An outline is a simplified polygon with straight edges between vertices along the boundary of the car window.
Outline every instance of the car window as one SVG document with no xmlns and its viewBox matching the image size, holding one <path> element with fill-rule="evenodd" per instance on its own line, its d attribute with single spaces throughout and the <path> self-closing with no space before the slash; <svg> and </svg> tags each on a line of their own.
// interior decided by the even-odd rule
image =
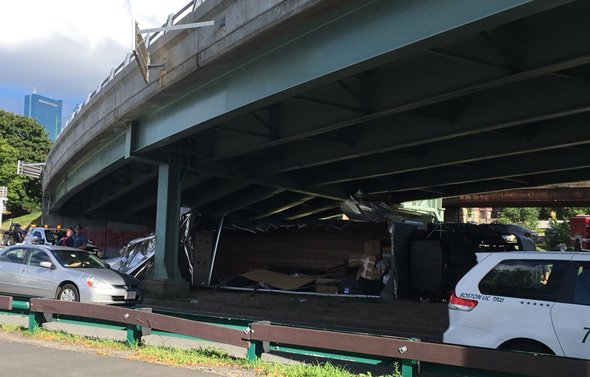
<svg viewBox="0 0 590 377">
<path fill-rule="evenodd" d="M 106 268 L 106 264 L 97 257 L 87 252 L 81 250 L 71 249 L 52 249 L 51 252 L 57 260 L 60 265 L 66 268 Z"/>
<path fill-rule="evenodd" d="M 56 245 L 59 241 L 59 240 L 65 236 L 66 232 L 63 230 L 45 230 L 45 238 L 49 244 Z"/>
<path fill-rule="evenodd" d="M 27 264 L 34 267 L 40 267 L 40 262 L 44 261 L 51 262 L 50 258 L 49 257 L 46 252 L 42 251 L 44 250 L 33 249 L 29 255 L 28 258 Z"/>
<path fill-rule="evenodd" d="M 574 294 L 573 303 L 578 304 L 586 305 L 590 305 L 590 262 L 580 263 L 577 266 L 577 274 L 576 279 L 574 285 Z"/>
<path fill-rule="evenodd" d="M 24 260 L 24 256 L 26 251 L 26 249 L 22 248 L 12 248 L 14 249 L 7 250 L 0 255 L 0 261 L 5 262 L 20 264 L 22 264 Z"/>
<path fill-rule="evenodd" d="M 43 237 L 40 231 L 35 231 L 33 234 L 33 238 L 36 238 L 40 240 L 43 240 Z"/>
<path fill-rule="evenodd" d="M 559 292 L 559 288 L 568 262 L 564 261 L 540 260 L 506 260 L 501 262 L 485 275 L 479 284 L 479 289 L 481 293 L 490 295 L 540 300 L 555 301 Z"/>
</svg>

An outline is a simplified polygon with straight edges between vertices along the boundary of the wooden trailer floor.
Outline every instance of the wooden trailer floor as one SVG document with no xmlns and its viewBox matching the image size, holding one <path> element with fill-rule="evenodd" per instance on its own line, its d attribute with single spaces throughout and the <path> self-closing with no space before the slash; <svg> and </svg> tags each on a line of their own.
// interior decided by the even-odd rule
<svg viewBox="0 0 590 377">
<path fill-rule="evenodd" d="M 448 325 L 447 304 L 413 300 L 386 301 L 374 298 L 361 298 L 330 296 L 318 296 L 257 292 L 242 292 L 218 290 L 197 289 L 185 296 L 172 299 L 146 298 L 143 306 L 163 307 L 181 311 L 256 320 L 269 320 L 275 323 L 289 324 L 293 325 L 407 337 L 415 337 L 423 340 L 440 341 Z"/>
</svg>

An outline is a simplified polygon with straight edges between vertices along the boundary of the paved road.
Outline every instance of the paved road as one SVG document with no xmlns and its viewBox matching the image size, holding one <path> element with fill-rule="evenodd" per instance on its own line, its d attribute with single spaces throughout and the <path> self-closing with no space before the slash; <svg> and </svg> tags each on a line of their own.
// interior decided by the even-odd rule
<svg viewBox="0 0 590 377">
<path fill-rule="evenodd" d="M 221 375 L 207 372 L 189 369 L 170 367 L 126 359 L 119 357 L 99 355 L 88 352 L 66 349 L 61 349 L 44 346 L 42 342 L 36 342 L 0 333 L 0 370 L 2 376 L 68 377 L 119 377 L 198 377 L 212 377 Z"/>
</svg>

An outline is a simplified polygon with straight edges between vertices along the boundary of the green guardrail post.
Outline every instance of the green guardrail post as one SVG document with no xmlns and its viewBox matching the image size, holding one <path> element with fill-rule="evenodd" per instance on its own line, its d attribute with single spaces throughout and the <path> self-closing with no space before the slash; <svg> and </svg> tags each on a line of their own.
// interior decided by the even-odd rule
<svg viewBox="0 0 590 377">
<path fill-rule="evenodd" d="M 135 325 L 127 325 L 127 344 L 132 347 L 133 347 L 137 345 L 141 342 L 142 336 L 142 330 L 141 326 Z"/>
<path fill-rule="evenodd" d="M 417 374 L 417 361 L 415 360 L 403 359 L 401 361 L 401 371 L 402 377 L 415 377 Z"/>
<path fill-rule="evenodd" d="M 252 362 L 259 360 L 263 352 L 263 343 L 262 341 L 258 341 L 250 340 L 250 342 L 249 346 L 247 350 L 247 361 Z"/>
<path fill-rule="evenodd" d="M 45 321 L 45 317 L 44 317 L 43 313 L 31 312 L 29 312 L 28 317 L 28 330 L 30 331 L 34 331 L 42 327 L 42 325 Z"/>
</svg>

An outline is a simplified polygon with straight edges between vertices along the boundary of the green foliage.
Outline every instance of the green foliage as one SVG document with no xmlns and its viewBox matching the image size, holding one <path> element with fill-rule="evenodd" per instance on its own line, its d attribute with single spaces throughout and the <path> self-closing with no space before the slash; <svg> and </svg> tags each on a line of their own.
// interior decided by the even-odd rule
<svg viewBox="0 0 590 377">
<path fill-rule="evenodd" d="M 3 220 L 2 224 L 0 224 L 0 229 L 8 229 L 11 222 L 20 224 L 23 229 L 24 229 L 32 223 L 40 224 L 41 211 L 36 211 L 22 216 L 16 217 L 12 217 L 11 219 Z"/>
<path fill-rule="evenodd" d="M 14 215 L 19 215 L 41 209 L 41 185 L 39 180 L 16 175 L 17 160 L 22 160 L 26 162 L 44 162 L 51 146 L 44 127 L 34 120 L 30 118 L 0 110 L 0 186 L 7 186 L 9 191 L 8 196 L 7 208 Z"/>
<path fill-rule="evenodd" d="M 530 208 L 503 208 L 501 211 L 500 217 L 496 220 L 500 223 L 505 224 L 516 224 L 522 226 L 526 228 L 534 231 L 537 227 L 539 219 L 539 208 Z"/>
<path fill-rule="evenodd" d="M 559 244 L 564 243 L 566 246 L 570 244 L 570 226 L 569 219 L 561 222 L 551 220 L 550 224 L 550 228 L 553 230 L 554 234 L 546 238 L 547 249 L 552 251 L 559 250 Z"/>
<path fill-rule="evenodd" d="M 555 216 L 559 219 L 563 219 L 569 221 L 570 218 L 575 216 L 579 214 L 590 214 L 590 208 L 588 207 L 565 207 L 561 208 L 557 208 L 556 211 L 557 216 Z"/>
</svg>

